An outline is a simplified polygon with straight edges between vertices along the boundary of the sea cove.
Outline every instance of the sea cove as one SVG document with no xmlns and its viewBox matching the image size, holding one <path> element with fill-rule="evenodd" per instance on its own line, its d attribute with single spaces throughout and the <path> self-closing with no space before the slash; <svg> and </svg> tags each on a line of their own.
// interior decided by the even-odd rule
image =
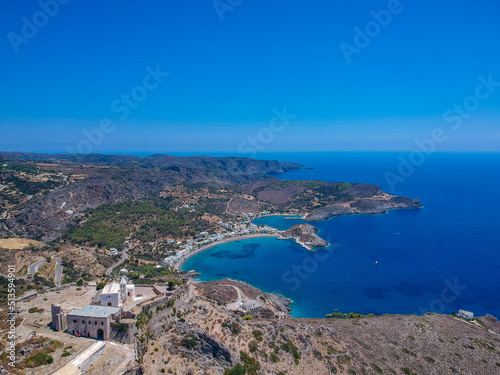
<svg viewBox="0 0 500 375">
<path fill-rule="evenodd" d="M 500 240 L 499 222 L 494 209 L 500 205 L 499 168 L 499 156 L 495 154 L 436 154 L 394 193 L 419 197 L 424 205 L 423 209 L 390 211 L 384 215 L 357 215 L 337 217 L 324 221 L 312 223 L 320 230 L 319 235 L 329 242 L 330 246 L 313 254 L 291 241 L 266 238 L 237 241 L 217 246 L 195 255 L 184 263 L 183 269 L 201 272 L 200 280 L 208 281 L 227 277 L 247 282 L 268 292 L 276 292 L 293 300 L 292 315 L 299 317 L 320 317 L 335 311 L 383 314 L 388 313 L 420 314 L 430 311 L 448 313 L 463 308 L 474 312 L 479 315 L 489 313 L 500 317 L 500 299 L 496 288 L 500 284 L 498 252 Z M 365 182 L 379 184 L 387 191 L 384 172 L 397 164 L 397 153 L 337 153 L 333 154 L 286 154 L 279 157 L 301 162 L 316 169 L 290 172 L 279 177 L 290 179 L 321 179 L 329 181 Z M 281 230 L 303 222 L 299 220 L 286 220 L 284 216 L 271 216 L 254 220 L 258 224 L 267 224 Z"/>
</svg>

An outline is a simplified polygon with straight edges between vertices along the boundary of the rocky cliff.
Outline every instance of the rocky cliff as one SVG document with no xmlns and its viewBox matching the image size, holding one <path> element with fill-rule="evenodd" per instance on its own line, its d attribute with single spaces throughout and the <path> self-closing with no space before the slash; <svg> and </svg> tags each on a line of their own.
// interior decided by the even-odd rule
<svg viewBox="0 0 500 375">
<path fill-rule="evenodd" d="M 293 226 L 289 229 L 281 233 L 281 237 L 284 239 L 295 239 L 297 243 L 298 243 L 311 250 L 314 247 L 324 247 L 328 246 L 328 242 L 317 235 L 319 230 L 313 226 L 309 224 L 299 224 Z"/>
<path fill-rule="evenodd" d="M 312 221 L 319 221 L 328 219 L 337 216 L 353 214 L 383 214 L 392 209 L 402 209 L 406 208 L 411 209 L 421 208 L 422 204 L 420 200 L 407 197 L 388 196 L 381 198 L 380 197 L 364 198 L 358 199 L 351 202 L 347 202 L 330 205 L 320 208 L 312 212 L 305 217 L 305 220 Z"/>
</svg>

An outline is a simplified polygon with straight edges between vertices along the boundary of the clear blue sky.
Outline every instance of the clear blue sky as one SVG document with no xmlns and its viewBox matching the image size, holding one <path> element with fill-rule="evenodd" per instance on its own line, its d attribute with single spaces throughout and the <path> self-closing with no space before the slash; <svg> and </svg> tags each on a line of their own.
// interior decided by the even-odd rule
<svg viewBox="0 0 500 375">
<path fill-rule="evenodd" d="M 30 151 L 69 151 L 86 140 L 83 130 L 95 135 L 92 152 L 171 152 L 188 151 L 236 153 L 249 148 L 249 137 L 255 137 L 264 151 L 353 150 L 414 150 L 415 140 L 429 138 L 434 128 L 444 128 L 448 139 L 436 148 L 443 151 L 500 151 L 500 86 L 481 89 L 481 98 L 490 93 L 487 99 L 468 100 L 471 111 L 448 113 L 448 122 L 442 116 L 476 92 L 480 76 L 500 83 L 500 2 L 493 0 L 474 1 L 454 0 L 401 0 L 400 5 L 386 1 L 281 1 L 243 0 L 219 17 L 212 0 L 166 0 L 134 1 L 60 0 L 66 3 L 45 20 L 38 1 L 4 1 L 0 6 L 0 131 L 0 149 Z M 386 26 L 371 29 L 372 36 L 367 46 L 355 46 L 355 26 L 364 30 L 374 18 L 371 12 L 387 10 L 389 5 L 395 10 Z M 170 73 L 153 89 L 147 92 L 139 87 L 148 73 L 147 66 L 154 70 L 159 65 L 161 71 Z M 134 89 L 137 96 L 145 92 L 147 97 L 124 110 L 121 95 L 129 95 Z M 112 130 L 100 137 L 93 132 L 104 118 L 112 120 Z M 295 117 L 284 125 L 279 119 L 273 127 L 270 121 L 284 108 Z M 358 49 L 349 64 L 340 47 L 342 41 Z M 24 26 L 26 20 L 40 24 L 35 36 Z M 229 0 L 219 0 L 221 9 Z M 148 78 L 149 88 L 157 83 Z"/>
</svg>

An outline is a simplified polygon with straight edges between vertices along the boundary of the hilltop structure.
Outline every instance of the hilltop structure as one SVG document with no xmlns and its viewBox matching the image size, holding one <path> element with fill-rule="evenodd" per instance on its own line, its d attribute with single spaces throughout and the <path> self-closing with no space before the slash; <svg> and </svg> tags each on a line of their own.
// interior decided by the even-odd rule
<svg viewBox="0 0 500 375">
<path fill-rule="evenodd" d="M 116 307 L 88 305 L 81 309 L 73 310 L 67 315 L 67 331 L 74 335 L 88 337 L 98 339 L 109 340 L 111 329 L 111 321 L 119 321 L 121 318 L 121 308 Z"/>
<path fill-rule="evenodd" d="M 51 304 L 52 322 L 52 328 L 57 331 L 65 331 L 73 335 L 105 340 L 109 340 L 113 336 L 112 331 L 114 323 L 120 322 L 124 324 L 129 324 L 134 321 L 142 306 L 152 303 L 164 303 L 168 297 L 173 292 L 168 292 L 165 285 L 138 285 L 139 291 L 138 297 L 136 294 L 136 286 L 126 276 L 122 276 L 119 283 L 115 281 L 111 282 L 104 287 L 101 294 L 97 294 L 94 298 L 93 303 L 80 308 L 71 307 L 70 313 L 65 313 L 61 305 Z"/>
<path fill-rule="evenodd" d="M 51 304 L 52 322 L 52 326 L 54 330 L 58 331 L 62 331 L 66 330 L 67 326 L 66 316 L 65 315 L 60 305 L 57 305 Z"/>
<path fill-rule="evenodd" d="M 100 302 L 99 302 L 101 306 L 122 307 L 122 304 L 135 297 L 135 285 L 130 282 L 126 276 L 122 276 L 120 283 L 114 282 L 106 285 L 103 290 L 100 296 Z"/>
</svg>

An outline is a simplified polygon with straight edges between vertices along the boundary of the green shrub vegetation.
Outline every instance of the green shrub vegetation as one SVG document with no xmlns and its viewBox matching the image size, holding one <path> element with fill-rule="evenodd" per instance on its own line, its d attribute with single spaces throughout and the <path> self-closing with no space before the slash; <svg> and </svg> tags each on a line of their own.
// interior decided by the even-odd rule
<svg viewBox="0 0 500 375">
<path fill-rule="evenodd" d="M 297 347 L 295 346 L 291 340 L 289 340 L 281 344 L 280 348 L 285 351 L 291 354 L 294 358 L 295 363 L 298 365 L 300 360 L 301 356 L 299 352 Z"/>
<path fill-rule="evenodd" d="M 238 363 L 231 369 L 226 369 L 224 373 L 224 375 L 245 375 L 246 373 L 246 371 L 244 367 L 239 363 Z"/>
<path fill-rule="evenodd" d="M 254 358 L 253 358 L 249 356 L 244 352 L 240 351 L 240 358 L 243 363 L 243 366 L 246 371 L 247 374 L 252 375 L 258 375 L 258 372 L 257 372 L 260 368 L 260 362 Z"/>
<path fill-rule="evenodd" d="M 250 341 L 249 344 L 249 351 L 252 353 L 257 351 L 258 349 L 258 343 L 255 341 Z"/>
<path fill-rule="evenodd" d="M 140 329 L 143 327 L 145 327 L 151 317 L 152 317 L 153 313 L 152 311 L 143 311 L 137 315 L 136 322 L 136 327 Z"/>
<path fill-rule="evenodd" d="M 67 284 L 73 282 L 74 282 L 80 279 L 80 273 L 76 271 L 74 265 L 75 267 L 74 262 L 69 260 L 69 258 L 65 257 L 62 258 L 63 274 L 63 278 L 62 282 L 63 284 Z M 82 286 L 83 284 L 83 279 L 82 281 Z"/>
<path fill-rule="evenodd" d="M 372 364 L 372 366 L 379 374 L 383 374 L 383 370 L 376 364 Z"/>
<path fill-rule="evenodd" d="M 406 354 L 413 355 L 411 356 L 417 357 L 417 355 L 413 352 L 407 349 L 408 348 L 403 348 L 402 351 Z"/>
<path fill-rule="evenodd" d="M 85 243 L 112 248 L 122 249 L 126 236 L 133 232 L 139 240 L 146 242 L 155 240 L 158 236 L 162 237 L 169 236 L 176 238 L 192 237 L 197 233 L 208 228 L 210 223 L 201 219 L 202 212 L 185 210 L 174 211 L 145 202 L 139 201 L 125 201 L 120 203 L 101 205 L 91 213 L 89 219 L 80 227 L 74 227 L 65 233 L 65 238 L 77 243 Z"/>
<path fill-rule="evenodd" d="M 53 363 L 53 359 L 54 360 L 52 356 L 46 352 L 39 352 L 25 359 L 24 363 L 25 362 L 26 366 L 31 368 Z"/>
<path fill-rule="evenodd" d="M 226 327 L 229 328 L 233 336 L 234 335 L 238 335 L 240 332 L 241 334 L 242 329 L 241 325 L 236 322 L 231 322 L 227 321 L 222 324 L 222 327 Z"/>
<path fill-rule="evenodd" d="M 37 284 L 42 285 L 46 287 L 51 288 L 55 287 L 55 283 L 51 280 L 45 278 L 36 274 L 35 274 L 33 278 L 33 281 Z"/>
<path fill-rule="evenodd" d="M 402 372 L 407 375 L 416 375 L 416 373 L 415 373 L 408 368 L 401 368 Z"/>
<path fill-rule="evenodd" d="M 197 343 L 197 340 L 192 336 L 188 337 L 185 337 L 181 340 L 180 344 L 188 349 L 194 349 Z"/>
<path fill-rule="evenodd" d="M 258 341 L 263 341 L 263 335 L 262 331 L 258 330 L 254 330 L 253 332 L 252 330 L 252 334 L 254 338 Z"/>
</svg>

